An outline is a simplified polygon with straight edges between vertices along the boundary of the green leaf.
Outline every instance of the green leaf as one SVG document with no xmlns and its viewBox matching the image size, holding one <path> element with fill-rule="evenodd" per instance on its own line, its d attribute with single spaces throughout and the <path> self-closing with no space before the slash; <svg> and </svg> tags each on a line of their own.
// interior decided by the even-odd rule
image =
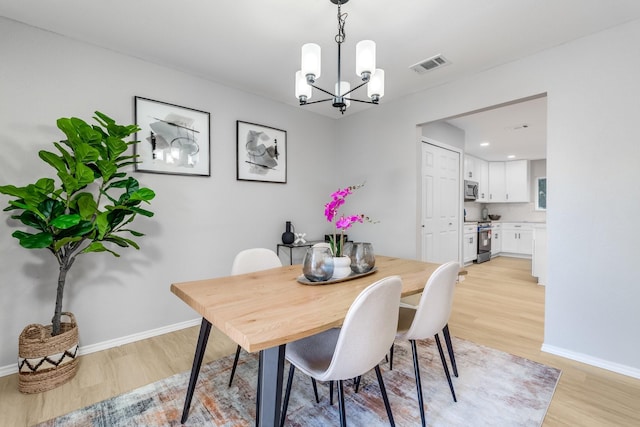
<svg viewBox="0 0 640 427">
<path fill-rule="evenodd" d="M 67 169 L 63 157 L 57 155 L 53 153 L 43 150 L 39 151 L 39 157 L 58 171 L 66 172 Z"/>
<path fill-rule="evenodd" d="M 95 176 L 93 170 L 87 166 L 78 162 L 75 175 L 79 186 L 83 187 L 91 183 L 95 180 Z"/>
<path fill-rule="evenodd" d="M 121 237 L 119 236 L 111 235 L 103 240 L 108 241 L 109 241 L 114 243 L 118 245 L 118 246 L 125 247 L 131 246 L 139 250 L 140 248 L 138 244 L 132 240 Z"/>
<path fill-rule="evenodd" d="M 105 140 L 108 150 L 110 159 L 115 159 L 121 154 L 127 150 L 127 144 L 121 139 L 113 136 L 109 136 L 106 141 Z"/>
<path fill-rule="evenodd" d="M 83 250 L 82 249 L 81 253 L 98 252 L 109 252 L 113 254 L 114 256 L 119 257 L 120 255 L 115 252 L 108 249 L 101 243 L 99 242 L 93 242 Z"/>
<path fill-rule="evenodd" d="M 65 213 L 65 206 L 62 202 L 49 198 L 38 204 L 38 211 L 42 213 L 45 217 L 49 219 L 53 219 Z"/>
<path fill-rule="evenodd" d="M 39 218 L 35 213 L 25 210 L 19 215 L 15 215 L 11 217 L 20 221 L 24 224 L 31 227 L 35 228 L 43 232 L 47 228 L 46 222 Z"/>
<path fill-rule="evenodd" d="M 117 166 L 112 162 L 108 160 L 97 160 L 96 163 L 99 169 L 104 181 L 110 180 L 117 170 Z"/>
<path fill-rule="evenodd" d="M 95 223 L 98 230 L 98 240 L 102 240 L 107 232 L 110 231 L 109 219 L 108 218 L 109 212 L 101 212 L 96 218 Z"/>
<path fill-rule="evenodd" d="M 22 199 L 28 197 L 28 193 L 25 187 L 17 187 L 13 185 L 6 185 L 4 186 L 0 186 L 0 193 L 15 197 L 18 197 Z"/>
<path fill-rule="evenodd" d="M 78 225 L 81 219 L 81 216 L 77 214 L 69 214 L 60 216 L 59 216 L 49 223 L 51 225 L 59 229 L 67 229 L 72 227 Z"/>
<path fill-rule="evenodd" d="M 130 194 L 130 200 L 134 200 L 147 201 L 152 200 L 155 196 L 155 192 L 147 188 L 142 188 Z"/>
<path fill-rule="evenodd" d="M 17 201 L 9 201 L 10 205 L 20 209 L 26 210 L 32 212 L 42 219 L 42 220 L 46 220 L 46 216 L 41 213 L 37 208 L 31 205 L 26 203 L 22 199 L 21 201 L 15 200 Z M 11 209 L 7 209 L 5 210 L 9 210 Z"/>
<path fill-rule="evenodd" d="M 81 193 L 77 199 L 78 210 L 80 214 L 83 219 L 89 219 L 97 212 L 98 208 L 96 201 L 91 193 Z"/>
<path fill-rule="evenodd" d="M 144 233 L 138 232 L 134 230 L 128 229 L 121 229 L 118 231 L 124 232 L 126 232 L 125 231 L 130 233 L 134 236 L 139 237 L 141 237 L 145 235 Z"/>
<path fill-rule="evenodd" d="M 37 249 L 46 248 L 50 246 L 53 242 L 53 237 L 50 233 L 44 232 L 36 234 L 31 234 L 20 231 L 16 231 L 11 235 L 18 239 L 22 247 L 29 249 Z"/>
<path fill-rule="evenodd" d="M 84 163 L 95 162 L 99 158 L 99 154 L 98 150 L 97 150 L 86 143 L 82 143 L 77 145 L 75 151 L 76 159 L 80 162 Z"/>
<path fill-rule="evenodd" d="M 78 190 L 79 188 L 78 181 L 72 176 L 67 173 L 62 172 L 58 172 L 58 176 L 59 176 L 62 182 L 64 188 L 67 193 L 72 193 Z"/>
<path fill-rule="evenodd" d="M 54 143 L 54 144 L 58 149 L 61 153 L 64 160 L 67 165 L 68 169 L 71 174 L 75 173 L 76 163 L 75 158 L 63 147 L 58 143 Z"/>
<path fill-rule="evenodd" d="M 73 147 L 81 141 L 78 135 L 77 130 L 73 119 L 65 118 L 61 118 L 57 120 L 57 127 L 66 135 L 69 142 Z M 81 119 L 75 119 L 76 122 Z"/>
<path fill-rule="evenodd" d="M 154 213 L 137 207 L 129 207 L 130 210 L 147 217 L 153 217 Z"/>
<path fill-rule="evenodd" d="M 95 227 L 93 222 L 85 220 L 80 220 L 78 224 L 67 229 L 61 229 L 57 236 L 58 239 L 69 237 L 84 237 L 89 238 Z"/>
<path fill-rule="evenodd" d="M 55 182 L 53 179 L 49 178 L 41 178 L 36 182 L 35 186 L 38 190 L 44 194 L 50 194 L 54 192 L 55 188 Z"/>
</svg>

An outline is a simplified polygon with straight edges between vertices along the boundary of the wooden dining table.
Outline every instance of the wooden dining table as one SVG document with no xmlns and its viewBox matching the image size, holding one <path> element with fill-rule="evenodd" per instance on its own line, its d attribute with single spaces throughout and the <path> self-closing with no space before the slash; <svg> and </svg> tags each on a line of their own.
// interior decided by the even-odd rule
<svg viewBox="0 0 640 427">
<path fill-rule="evenodd" d="M 298 282 L 298 277 L 304 278 L 301 264 L 292 265 L 245 274 L 171 284 L 171 291 L 202 316 L 202 321 L 181 421 L 186 421 L 212 324 L 248 352 L 259 352 L 259 363 L 256 416 L 256 426 L 278 426 L 280 419 L 282 386 L 286 344 L 327 330 L 341 325 L 350 306 L 363 289 L 381 278 L 397 275 L 402 278 L 402 297 L 409 296 L 421 292 L 430 276 L 440 264 L 385 256 L 376 256 L 375 270 L 372 274 L 341 282 L 319 285 L 309 285 Z"/>
</svg>

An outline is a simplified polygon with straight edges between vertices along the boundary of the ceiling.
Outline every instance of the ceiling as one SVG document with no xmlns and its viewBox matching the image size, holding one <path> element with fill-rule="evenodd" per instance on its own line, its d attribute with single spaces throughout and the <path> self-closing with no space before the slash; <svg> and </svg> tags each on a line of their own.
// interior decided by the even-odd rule
<svg viewBox="0 0 640 427">
<path fill-rule="evenodd" d="M 316 83 L 329 90 L 335 84 L 337 72 L 337 46 L 333 39 L 337 31 L 337 7 L 329 0 L 239 0 L 227 1 L 197 0 L 112 0 L 99 2 L 82 0 L 0 0 L 0 15 L 27 24 L 162 65 L 287 104 L 298 105 L 294 93 L 294 74 L 300 67 L 300 46 L 309 41 L 322 46 L 322 75 Z M 377 42 L 378 67 L 386 70 L 386 90 L 382 103 L 458 79 L 607 28 L 640 18 L 640 0 L 429 0 L 350 0 L 341 10 L 347 14 L 342 60 L 343 73 L 355 87 L 357 80 L 354 66 L 355 44 L 361 39 L 371 39 Z M 451 64 L 420 75 L 408 68 L 414 64 L 441 53 Z M 329 117 L 340 118 L 340 113 L 327 102 L 301 107 Z M 346 115 L 374 106 L 353 102 Z M 355 94 L 366 98 L 366 90 L 361 89 Z M 320 93 L 314 90 L 313 100 L 321 99 Z"/>
<path fill-rule="evenodd" d="M 300 67 L 300 46 L 309 41 L 322 46 L 322 74 L 316 85 L 331 90 L 337 78 L 337 48 L 334 37 L 337 32 L 337 6 L 329 0 L 237 0 L 222 2 L 207 0 L 113 0 L 98 2 L 82 0 L 60 0 L 44 2 L 36 0 L 0 0 L 0 15 L 30 25 L 165 66 L 290 105 L 299 105 L 294 93 L 294 74 Z M 358 81 L 354 66 L 355 44 L 364 38 L 376 41 L 378 67 L 385 69 L 386 85 L 384 103 L 494 67 L 640 17 L 640 0 L 397 0 L 392 2 L 377 0 L 351 0 L 341 8 L 347 15 L 345 28 L 346 40 L 342 48 L 342 76 L 355 86 Z M 510 153 L 521 159 L 546 158 L 546 97 L 449 120 L 447 122 L 466 131 L 468 153 L 487 160 L 505 160 Z M 423 74 L 412 71 L 409 67 L 439 53 L 451 63 Z M 340 113 L 327 102 L 300 107 L 333 118 L 341 118 Z M 375 106 L 352 102 L 345 115 Z M 364 88 L 353 93 L 360 99 L 367 98 Z M 311 101 L 325 98 L 316 89 Z M 491 142 L 487 148 L 479 146 L 482 141 Z"/>
<path fill-rule="evenodd" d="M 444 121 L 465 131 L 465 153 L 489 161 L 494 161 L 546 159 L 547 123 L 547 98 L 546 96 L 515 103 L 451 119 Z"/>
</svg>

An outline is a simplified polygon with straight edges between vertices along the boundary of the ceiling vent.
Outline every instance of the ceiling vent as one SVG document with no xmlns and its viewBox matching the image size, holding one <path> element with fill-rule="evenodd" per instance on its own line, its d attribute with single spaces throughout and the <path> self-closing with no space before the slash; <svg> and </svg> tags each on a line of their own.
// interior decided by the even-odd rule
<svg viewBox="0 0 640 427">
<path fill-rule="evenodd" d="M 409 67 L 412 70 L 419 74 L 422 74 L 447 65 L 451 63 L 445 57 L 439 54 L 422 61 Z"/>
</svg>

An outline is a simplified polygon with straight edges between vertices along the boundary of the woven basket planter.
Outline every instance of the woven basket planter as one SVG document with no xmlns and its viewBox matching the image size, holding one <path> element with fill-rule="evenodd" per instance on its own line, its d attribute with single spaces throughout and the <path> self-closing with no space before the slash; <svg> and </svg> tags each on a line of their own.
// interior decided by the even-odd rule
<svg viewBox="0 0 640 427">
<path fill-rule="evenodd" d="M 79 336 L 75 316 L 71 313 L 65 312 L 61 314 L 69 318 L 69 322 L 61 322 L 61 334 L 51 337 L 52 325 L 45 326 L 38 324 L 32 324 L 25 327 L 19 337 L 19 355 L 18 359 L 19 373 L 18 389 L 21 393 L 38 393 L 52 389 L 61 385 L 73 378 L 76 374 L 78 363 L 77 355 Z"/>
</svg>

